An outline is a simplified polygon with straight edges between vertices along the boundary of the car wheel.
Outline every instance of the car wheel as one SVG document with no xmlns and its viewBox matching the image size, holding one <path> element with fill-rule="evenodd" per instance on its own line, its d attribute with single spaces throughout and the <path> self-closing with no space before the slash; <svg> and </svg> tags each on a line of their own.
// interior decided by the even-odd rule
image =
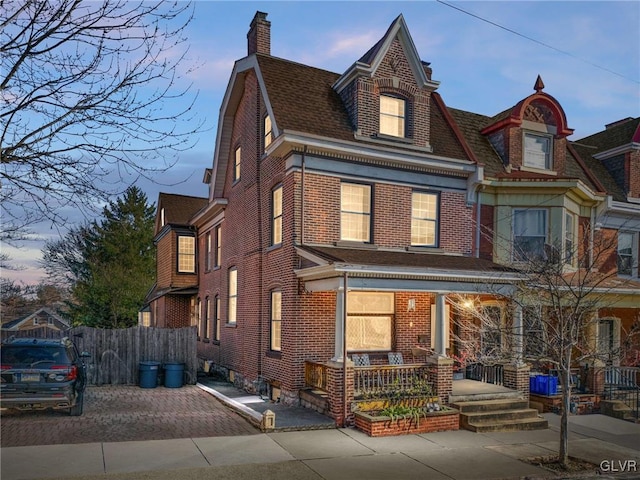
<svg viewBox="0 0 640 480">
<path fill-rule="evenodd" d="M 83 392 L 79 392 L 77 395 L 76 400 L 76 404 L 69 409 L 69 412 L 70 416 L 78 416 L 82 415 L 83 411 L 83 396 L 84 396 Z"/>
</svg>

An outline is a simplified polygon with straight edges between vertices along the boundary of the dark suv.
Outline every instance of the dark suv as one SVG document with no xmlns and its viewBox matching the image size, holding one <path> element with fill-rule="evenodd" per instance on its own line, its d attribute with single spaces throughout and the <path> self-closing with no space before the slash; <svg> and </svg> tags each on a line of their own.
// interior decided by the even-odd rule
<svg viewBox="0 0 640 480">
<path fill-rule="evenodd" d="M 75 344 L 67 337 L 61 339 L 11 338 L 0 345 L 0 404 L 2 408 L 12 408 L 26 410 L 51 408 L 56 409 L 68 409 L 71 416 L 80 416 L 83 410 L 83 396 L 86 384 L 86 368 L 82 357 L 89 357 L 88 353 L 79 354 Z"/>
</svg>

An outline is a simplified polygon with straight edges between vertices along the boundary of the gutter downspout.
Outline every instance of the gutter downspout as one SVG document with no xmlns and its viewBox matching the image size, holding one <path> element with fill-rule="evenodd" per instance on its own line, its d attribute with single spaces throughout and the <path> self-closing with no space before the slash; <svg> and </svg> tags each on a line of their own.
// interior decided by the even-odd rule
<svg viewBox="0 0 640 480">
<path fill-rule="evenodd" d="M 257 124 L 256 147 L 257 156 L 256 167 L 257 207 L 258 239 L 258 248 L 260 253 L 258 256 L 258 277 L 260 281 L 258 304 L 258 347 L 259 349 L 257 357 L 258 362 L 257 369 L 257 379 L 260 383 L 263 374 L 262 370 L 263 364 L 263 349 L 264 331 L 263 327 L 264 315 L 263 306 L 264 308 L 262 287 L 264 278 L 263 277 L 263 256 L 262 252 L 263 246 L 263 236 L 262 231 L 263 227 L 262 210 L 261 172 L 262 154 L 262 137 L 260 132 L 261 118 L 261 101 L 262 97 L 258 78 L 256 76 L 256 91 L 258 92 L 256 98 Z"/>
<path fill-rule="evenodd" d="M 347 346 L 346 335 L 348 304 L 348 273 L 344 272 L 343 282 L 344 284 L 343 313 L 343 333 L 342 337 L 343 345 L 343 351 L 342 353 L 343 361 L 343 428 L 347 428 L 347 414 L 348 410 L 347 401 Z"/>
<path fill-rule="evenodd" d="M 475 244 L 475 258 L 479 258 L 479 253 L 481 234 L 481 222 L 480 217 L 481 213 L 480 190 L 481 186 L 479 184 L 476 189 L 476 221 Z"/>
<path fill-rule="evenodd" d="M 300 244 L 303 245 L 305 244 L 305 158 L 307 150 L 307 146 L 305 145 L 302 153 L 301 162 L 301 166 L 302 170 L 301 175 L 301 223 L 300 221 L 301 235 Z"/>
</svg>

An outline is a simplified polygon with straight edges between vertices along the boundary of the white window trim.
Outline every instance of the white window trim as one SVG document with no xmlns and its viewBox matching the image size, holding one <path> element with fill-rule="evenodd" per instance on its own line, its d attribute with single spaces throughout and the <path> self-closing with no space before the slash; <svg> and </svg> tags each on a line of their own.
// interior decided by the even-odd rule
<svg viewBox="0 0 640 480">
<path fill-rule="evenodd" d="M 512 261 L 519 263 L 524 263 L 530 260 L 526 258 L 518 258 L 523 254 L 516 252 L 516 241 L 515 222 L 516 212 L 523 212 L 540 211 L 544 212 L 545 216 L 543 252 L 544 254 L 544 245 L 548 245 L 549 233 L 549 213 L 548 209 L 536 208 L 512 208 L 512 219 L 511 234 L 512 238 L 511 247 L 511 253 Z M 517 237 L 539 237 L 542 235 L 520 235 Z"/>
<path fill-rule="evenodd" d="M 177 266 L 176 266 L 178 273 L 191 273 L 191 274 L 196 272 L 197 257 L 196 246 L 196 238 L 192 235 L 183 235 L 179 234 L 177 237 Z M 193 245 L 193 253 L 189 252 L 185 252 L 182 250 L 183 246 L 181 246 L 181 239 L 190 239 Z M 192 268 L 186 269 L 182 267 L 180 261 L 182 257 L 193 257 L 193 263 Z"/>
<path fill-rule="evenodd" d="M 271 293 L 270 330 L 270 351 L 282 352 L 282 292 L 279 290 L 273 290 Z M 274 328 L 275 324 L 278 324 L 279 330 L 277 337 L 274 334 L 275 329 Z M 278 308 L 276 313 L 276 298 L 278 303 Z M 277 345 L 275 345 L 275 341 L 277 338 Z"/>
<path fill-rule="evenodd" d="M 340 213 L 341 217 L 340 222 L 340 240 L 345 241 L 368 243 L 371 243 L 372 239 L 372 218 L 373 190 L 372 185 L 349 182 L 341 182 L 340 203 Z M 344 209 L 343 196 L 343 186 L 355 186 L 367 188 L 369 200 L 368 208 L 366 208 L 362 211 L 353 211 Z M 366 238 L 349 238 L 345 232 L 345 223 L 342 218 L 344 214 L 353 215 L 359 215 L 366 218 L 368 222 L 368 227 L 366 233 Z"/>
<path fill-rule="evenodd" d="M 281 184 L 272 190 L 272 197 L 271 240 L 271 246 L 282 244 L 283 232 L 283 188 Z M 276 193 L 279 192 L 279 202 L 276 204 Z"/>
<path fill-rule="evenodd" d="M 228 272 L 228 305 L 227 324 L 237 324 L 238 292 L 238 272 L 237 267 L 231 267 Z M 233 278 L 234 282 L 232 285 L 232 279 Z"/>
<path fill-rule="evenodd" d="M 381 135 L 400 138 L 406 138 L 407 134 L 407 101 L 404 99 L 396 96 L 381 94 L 379 102 L 379 126 L 378 130 Z M 391 100 L 402 104 L 403 115 L 397 115 L 390 113 L 383 112 L 382 107 L 383 99 Z M 382 120 L 384 118 L 391 118 L 399 120 L 401 119 L 401 131 L 383 131 L 383 124 Z"/>
<path fill-rule="evenodd" d="M 551 135 L 530 131 L 523 131 L 522 156 L 522 166 L 529 169 L 533 169 L 535 171 L 549 171 L 553 169 L 554 164 L 553 151 L 554 151 L 553 136 Z M 541 166 L 536 164 L 531 164 L 527 163 L 528 156 L 527 153 L 527 137 L 544 139 L 548 141 L 549 148 L 547 153 L 546 151 L 545 165 Z"/>
<path fill-rule="evenodd" d="M 422 191 L 413 191 L 411 196 L 412 200 L 411 223 L 412 232 L 411 235 L 411 246 L 439 247 L 439 234 L 440 212 L 440 196 L 438 193 Z M 418 217 L 414 215 L 413 204 L 413 199 L 415 195 L 426 195 L 435 197 L 435 210 L 433 218 L 423 217 Z M 434 243 L 413 243 L 413 224 L 414 220 L 417 222 L 427 222 L 435 224 Z"/>
<path fill-rule="evenodd" d="M 631 274 L 624 274 L 618 273 L 619 276 L 627 278 L 636 278 L 639 276 L 638 265 L 638 232 L 624 231 L 618 231 L 618 238 L 620 234 L 631 235 Z M 619 255 L 619 245 L 616 250 L 616 260 Z"/>
</svg>

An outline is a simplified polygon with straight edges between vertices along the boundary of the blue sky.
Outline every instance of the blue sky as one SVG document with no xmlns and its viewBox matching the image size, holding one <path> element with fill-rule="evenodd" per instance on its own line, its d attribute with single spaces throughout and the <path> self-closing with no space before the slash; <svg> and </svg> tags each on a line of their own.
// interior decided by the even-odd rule
<svg viewBox="0 0 640 480">
<path fill-rule="evenodd" d="M 421 59 L 432 63 L 433 79 L 441 82 L 438 91 L 448 106 L 486 115 L 499 113 L 532 93 L 538 73 L 545 83 L 545 92 L 555 97 L 563 106 L 575 140 L 603 129 L 605 124 L 627 117 L 640 116 L 640 2 L 545 1 L 491 2 L 446 2 L 456 8 L 434 1 L 388 2 L 384 1 L 322 2 L 244 2 L 196 1 L 194 18 L 187 31 L 190 46 L 185 71 L 194 66 L 199 67 L 184 76 L 199 93 L 196 115 L 205 122 L 206 131 L 194 138 L 197 142 L 192 150 L 181 153 L 175 166 L 155 183 L 139 183 L 154 203 L 160 191 L 206 197 L 207 189 L 201 182 L 205 168 L 211 167 L 219 109 L 234 61 L 246 55 L 246 35 L 256 10 L 267 12 L 271 25 L 271 55 L 340 73 L 344 71 L 379 39 L 398 15 L 403 14 Z M 33 241 L 19 251 L 6 247 L 2 249 L 26 269 L 14 272 L 4 271 L 3 276 L 27 283 L 37 282 L 41 274 L 37 267 L 42 241 Z M 45 224 L 39 231 L 40 238 L 56 238 L 58 231 Z"/>
</svg>

